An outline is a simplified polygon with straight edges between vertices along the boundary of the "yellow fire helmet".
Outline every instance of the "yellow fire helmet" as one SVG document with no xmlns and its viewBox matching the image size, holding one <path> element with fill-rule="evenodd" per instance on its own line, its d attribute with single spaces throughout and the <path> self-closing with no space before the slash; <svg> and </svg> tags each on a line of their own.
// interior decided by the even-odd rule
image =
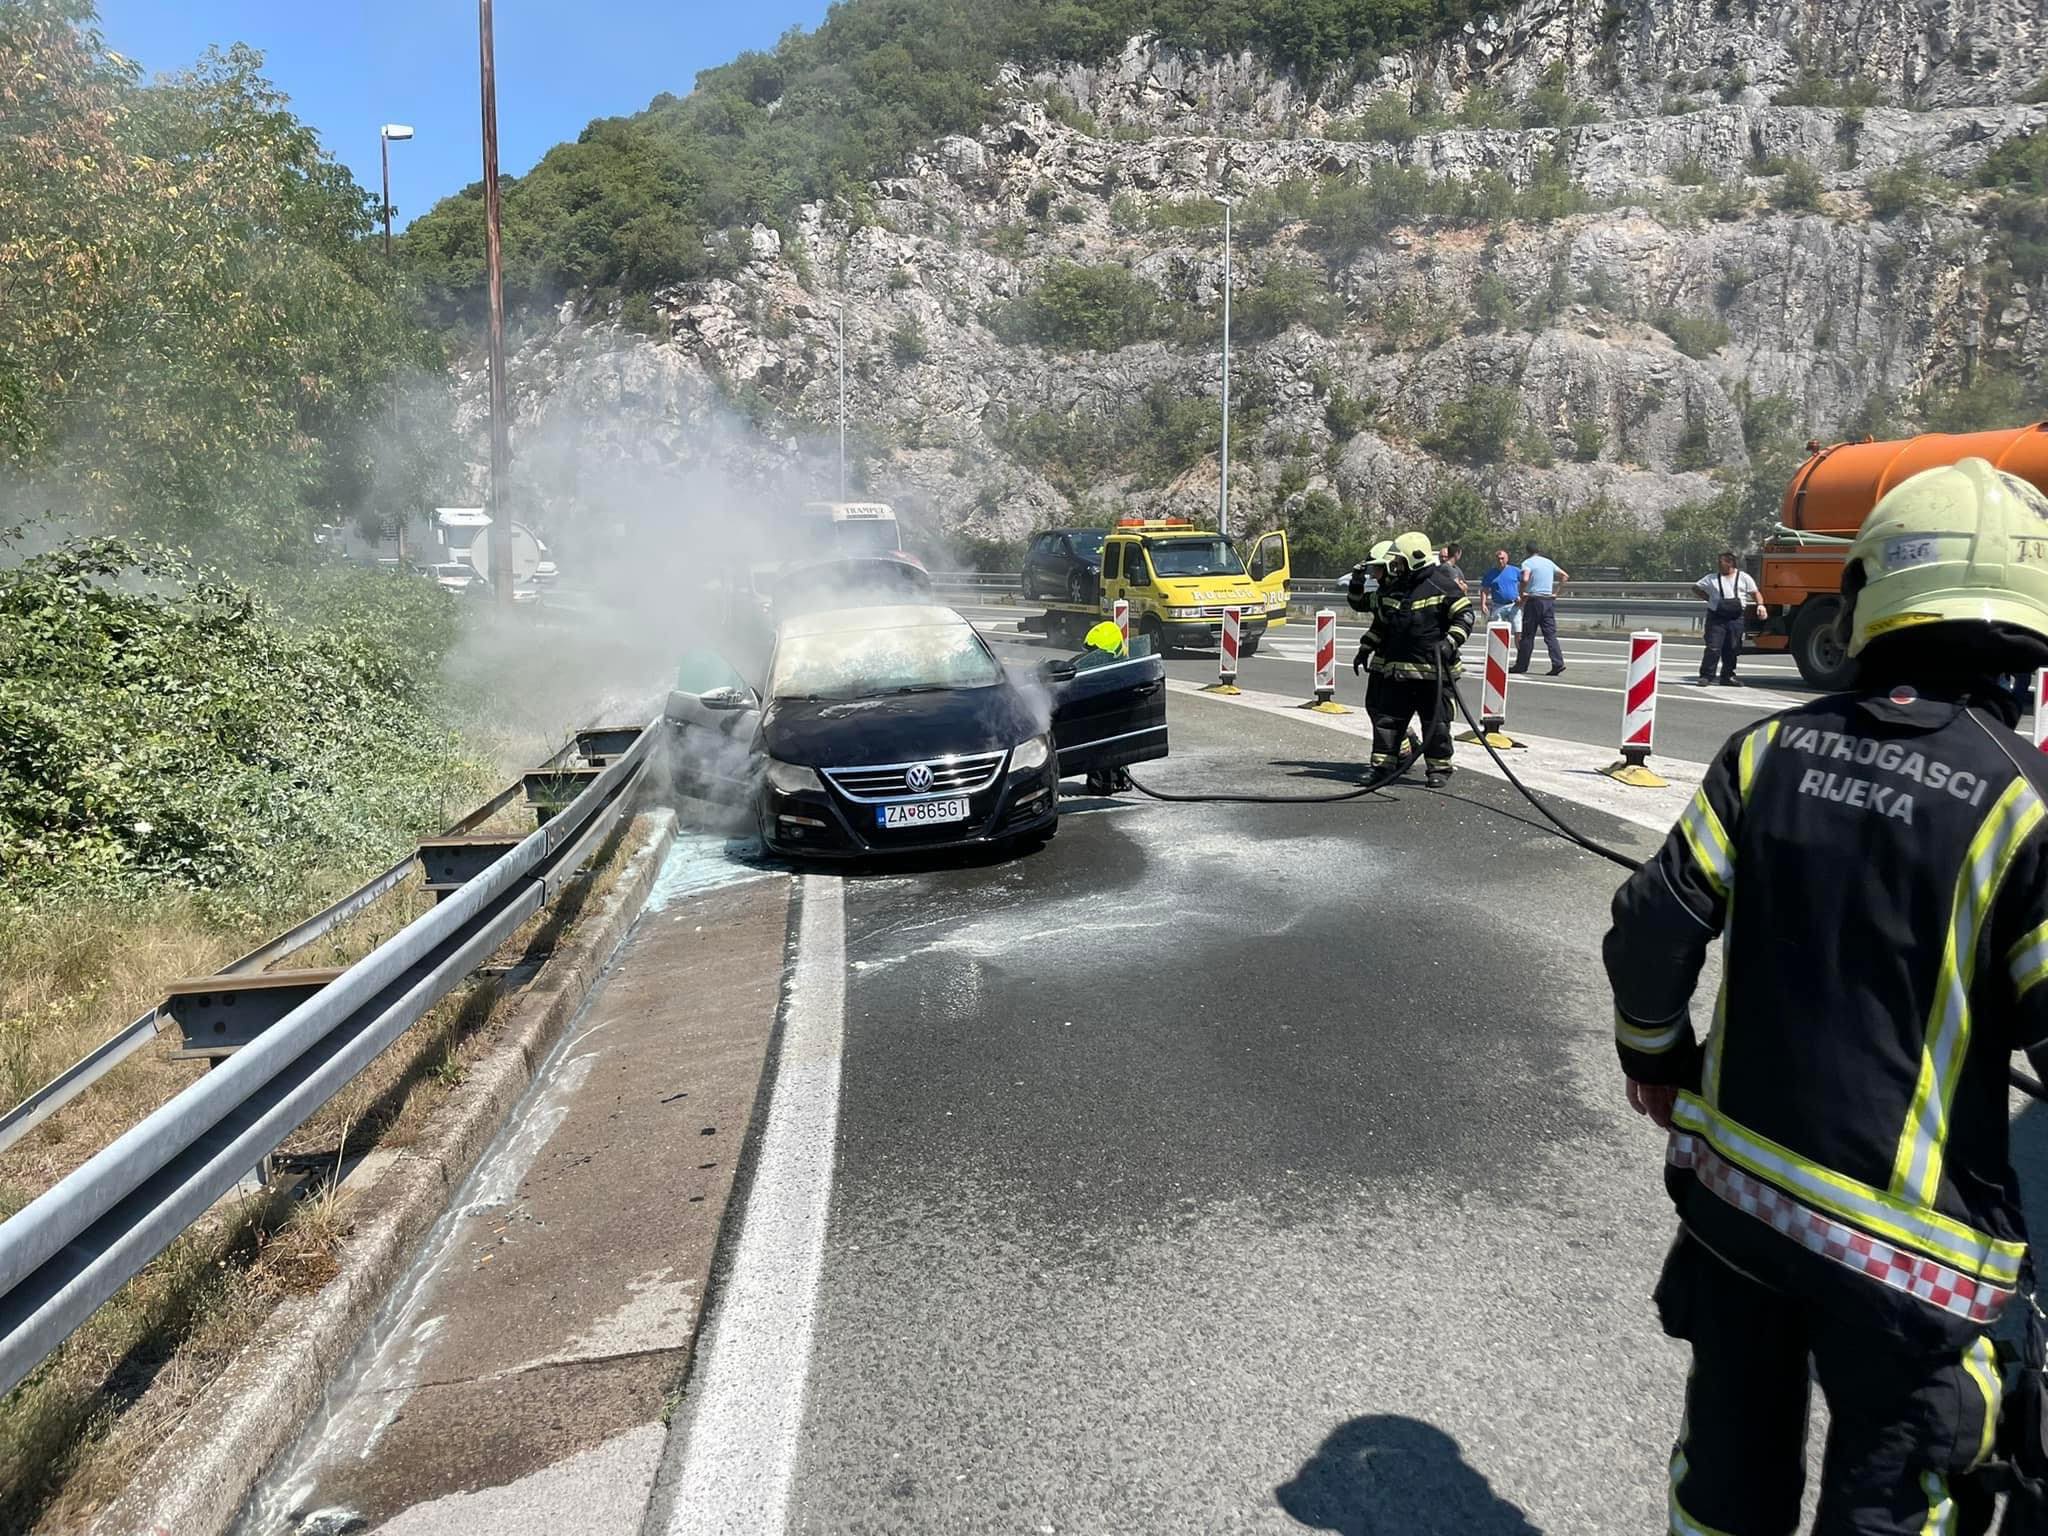
<svg viewBox="0 0 2048 1536">
<path fill-rule="evenodd" d="M 1385 567 L 1394 549 L 1394 541 L 1390 539 L 1383 539 L 1372 545 L 1365 563 L 1369 566 Z"/>
<path fill-rule="evenodd" d="M 1089 649 L 1098 650 L 1114 655 L 1122 655 L 1125 650 L 1125 642 L 1121 629 L 1114 621 L 1105 620 L 1092 627 L 1084 638 L 1084 646 Z"/>
<path fill-rule="evenodd" d="M 1842 584 L 1848 655 L 1857 656 L 1875 638 L 1931 624 L 1976 621 L 2025 631 L 2038 640 L 2048 641 L 2048 501 L 2034 485 L 1998 470 L 1983 458 L 1967 458 L 1956 464 L 1923 470 L 1889 491 L 1867 515 L 1849 551 Z"/>
<path fill-rule="evenodd" d="M 1438 559 L 1435 548 L 1426 536 L 1417 530 L 1399 535 L 1394 542 L 1395 552 L 1405 559 L 1411 570 L 1419 571 L 1436 564 Z"/>
</svg>

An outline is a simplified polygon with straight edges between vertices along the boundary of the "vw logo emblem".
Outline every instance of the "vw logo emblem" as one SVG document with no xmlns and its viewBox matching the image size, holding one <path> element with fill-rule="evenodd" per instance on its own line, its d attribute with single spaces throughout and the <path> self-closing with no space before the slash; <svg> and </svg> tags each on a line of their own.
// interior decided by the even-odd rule
<svg viewBox="0 0 2048 1536">
<path fill-rule="evenodd" d="M 933 770 L 930 765 L 921 763 L 912 766 L 907 770 L 906 779 L 907 787 L 913 792 L 922 794 L 930 790 L 933 783 Z"/>
</svg>

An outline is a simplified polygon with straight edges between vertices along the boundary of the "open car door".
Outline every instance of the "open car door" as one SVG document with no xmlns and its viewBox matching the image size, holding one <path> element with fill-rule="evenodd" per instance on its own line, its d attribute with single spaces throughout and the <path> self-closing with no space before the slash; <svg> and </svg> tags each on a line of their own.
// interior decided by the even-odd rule
<svg viewBox="0 0 2048 1536">
<path fill-rule="evenodd" d="M 1086 667 L 1064 660 L 1048 661 L 1040 672 L 1052 696 L 1052 714 L 1059 775 L 1064 778 L 1166 757 L 1168 753 L 1165 672 L 1161 658 L 1149 654 Z"/>
<path fill-rule="evenodd" d="M 686 656 L 678 672 L 677 687 L 669 693 L 664 713 L 669 735 L 667 746 L 672 784 L 677 793 L 734 807 L 750 806 L 758 767 L 757 741 L 762 717 L 758 696 L 724 657 L 715 652 L 699 651 Z"/>
<path fill-rule="evenodd" d="M 1283 528 L 1258 535 L 1252 542 L 1246 562 L 1248 573 L 1263 597 L 1268 629 L 1277 627 L 1287 622 L 1291 573 L 1288 537 Z"/>
</svg>

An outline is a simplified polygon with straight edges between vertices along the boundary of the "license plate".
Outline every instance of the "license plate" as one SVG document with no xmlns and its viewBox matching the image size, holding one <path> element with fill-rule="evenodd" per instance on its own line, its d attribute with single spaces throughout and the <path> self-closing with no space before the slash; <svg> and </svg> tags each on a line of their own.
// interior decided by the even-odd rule
<svg viewBox="0 0 2048 1536">
<path fill-rule="evenodd" d="M 893 803 L 877 807 L 878 825 L 883 828 L 910 827 L 964 821 L 968 817 L 969 803 L 965 798 Z"/>
</svg>

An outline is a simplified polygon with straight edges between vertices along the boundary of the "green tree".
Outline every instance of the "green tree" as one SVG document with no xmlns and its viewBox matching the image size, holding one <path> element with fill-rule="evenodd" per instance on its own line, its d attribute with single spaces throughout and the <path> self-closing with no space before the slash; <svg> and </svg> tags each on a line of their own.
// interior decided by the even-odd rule
<svg viewBox="0 0 2048 1536">
<path fill-rule="evenodd" d="M 1346 572 L 1361 556 L 1361 531 L 1359 520 L 1330 493 L 1316 489 L 1305 494 L 1285 518 L 1292 569 L 1297 576 L 1310 579 L 1333 577 Z"/>
<path fill-rule="evenodd" d="M 1473 384 L 1464 396 L 1446 405 L 1439 415 L 1436 430 L 1423 440 L 1425 447 L 1464 465 L 1482 466 L 1500 462 L 1513 439 L 1521 418 L 1520 398 L 1513 386 Z"/>
<path fill-rule="evenodd" d="M 260 73 L 260 57 L 244 47 L 209 56 L 195 69 L 141 89 L 92 28 L 90 8 L 68 0 L 8 0 L 0 6 L 0 115 L 11 141 L 0 157 L 0 377 L 33 387 L 0 388 L 1 465 L 74 502 L 99 523 L 274 558 L 302 555 L 312 523 L 354 516 L 372 498 L 400 505 L 421 495 L 437 408 L 423 401 L 395 439 L 387 422 L 396 377 L 439 373 L 442 355 L 368 245 L 372 203 Z"/>
<path fill-rule="evenodd" d="M 1060 348 L 1110 351 L 1158 336 L 1163 324 L 1158 290 L 1122 266 L 1058 263 L 1047 269 L 1045 276 L 1030 292 L 1006 306 L 997 317 L 999 331 L 1012 338 Z"/>
<path fill-rule="evenodd" d="M 1343 304 L 1331 291 L 1321 270 L 1304 264 L 1284 263 L 1269 267 L 1258 283 L 1247 288 L 1236 301 L 1233 313 L 1233 335 L 1249 343 L 1269 339 L 1300 323 L 1324 335 L 1334 335 L 1343 323 Z"/>
<path fill-rule="evenodd" d="M 1785 168 L 1772 195 L 1773 205 L 1785 211 L 1812 211 L 1820 208 L 1823 183 L 1818 171 L 1804 161 L 1793 161 Z"/>
</svg>

